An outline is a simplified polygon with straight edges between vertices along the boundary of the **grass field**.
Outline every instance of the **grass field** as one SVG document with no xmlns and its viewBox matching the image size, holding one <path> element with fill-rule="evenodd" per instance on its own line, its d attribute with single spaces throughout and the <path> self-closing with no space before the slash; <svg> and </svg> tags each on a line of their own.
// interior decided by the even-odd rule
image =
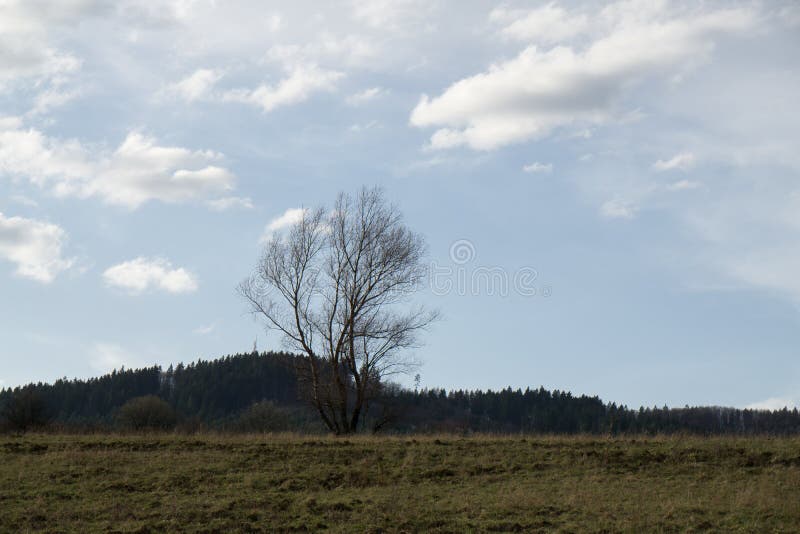
<svg viewBox="0 0 800 534">
<path fill-rule="evenodd" d="M 466 531 L 659 532 L 690 531 L 751 532 L 800 532 L 800 439 L 688 438 L 509 437 L 322 438 L 290 436 L 46 436 L 0 437 L 0 532 L 308 531 L 369 532 Z"/>
</svg>

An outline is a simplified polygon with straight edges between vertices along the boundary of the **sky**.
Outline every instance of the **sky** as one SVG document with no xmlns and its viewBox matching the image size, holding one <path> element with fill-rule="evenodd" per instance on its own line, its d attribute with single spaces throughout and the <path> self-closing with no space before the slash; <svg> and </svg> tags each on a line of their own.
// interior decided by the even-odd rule
<svg viewBox="0 0 800 534">
<path fill-rule="evenodd" d="M 281 339 L 252 317 L 234 288 L 255 266 L 264 238 L 286 229 L 306 207 L 330 206 L 338 193 L 378 184 L 428 242 L 431 277 L 415 299 L 443 315 L 416 350 L 422 387 L 468 388 L 537 387 L 566 390 L 633 406 L 717 405 L 773 408 L 800 404 L 800 5 L 791 1 L 448 2 L 435 0 L 292 2 L 185 0 L 119 1 L 76 0 L 0 0 L 0 386 L 102 374 L 115 368 L 186 362 L 253 350 L 282 349 Z"/>
</svg>

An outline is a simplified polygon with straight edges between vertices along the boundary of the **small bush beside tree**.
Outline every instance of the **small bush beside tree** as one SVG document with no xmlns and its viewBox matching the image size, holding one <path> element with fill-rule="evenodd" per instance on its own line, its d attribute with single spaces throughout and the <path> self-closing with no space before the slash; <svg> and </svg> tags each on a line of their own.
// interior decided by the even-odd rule
<svg viewBox="0 0 800 534">
<path fill-rule="evenodd" d="M 120 408 L 116 418 L 120 427 L 127 430 L 139 431 L 156 430 L 165 431 L 174 429 L 177 422 L 177 417 L 173 408 L 164 400 L 154 395 L 132 398 Z"/>
<path fill-rule="evenodd" d="M 243 412 L 234 423 L 233 427 L 234 431 L 253 433 L 280 432 L 292 430 L 294 426 L 290 414 L 288 410 L 277 406 L 271 401 L 263 401 L 254 404 Z"/>
</svg>

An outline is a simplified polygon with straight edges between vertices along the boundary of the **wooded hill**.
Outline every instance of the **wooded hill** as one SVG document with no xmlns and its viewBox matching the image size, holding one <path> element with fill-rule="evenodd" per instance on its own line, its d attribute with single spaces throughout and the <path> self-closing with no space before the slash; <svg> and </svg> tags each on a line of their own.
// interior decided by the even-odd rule
<svg viewBox="0 0 800 534">
<path fill-rule="evenodd" d="M 119 370 L 103 376 L 86 380 L 61 379 L 52 384 L 32 384 L 18 388 L 0 390 L 0 423 L 7 427 L 18 418 L 33 417 L 32 426 L 46 425 L 58 430 L 73 431 L 108 430 L 120 426 L 120 408 L 133 399 L 150 396 L 163 400 L 173 410 L 178 429 L 189 431 L 208 429 L 250 432 L 289 430 L 305 432 L 324 432 L 315 414 L 303 399 L 294 372 L 297 356 L 281 352 L 254 353 L 171 366 L 165 370 L 157 366 L 134 370 Z M 797 409 L 772 411 L 712 407 L 631 409 L 588 396 L 544 389 L 471 391 L 434 389 L 411 390 L 385 383 L 382 396 L 370 408 L 363 428 L 405 433 L 412 432 L 595 433 L 780 434 L 800 434 L 800 415 Z"/>
</svg>

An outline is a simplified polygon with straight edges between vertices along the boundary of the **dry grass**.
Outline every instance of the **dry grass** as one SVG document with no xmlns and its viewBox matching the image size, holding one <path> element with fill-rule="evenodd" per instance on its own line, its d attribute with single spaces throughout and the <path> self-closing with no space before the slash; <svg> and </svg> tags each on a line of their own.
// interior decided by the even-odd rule
<svg viewBox="0 0 800 534">
<path fill-rule="evenodd" d="M 753 532 L 800 532 L 800 439 L 729 438 L 469 437 L 357 437 L 345 439 L 293 436 L 168 436 L 32 436 L 0 439 L 0 531 L 97 532 L 201 531 L 206 532 L 253 531 L 447 531 L 679 532 L 688 531 Z"/>
</svg>

